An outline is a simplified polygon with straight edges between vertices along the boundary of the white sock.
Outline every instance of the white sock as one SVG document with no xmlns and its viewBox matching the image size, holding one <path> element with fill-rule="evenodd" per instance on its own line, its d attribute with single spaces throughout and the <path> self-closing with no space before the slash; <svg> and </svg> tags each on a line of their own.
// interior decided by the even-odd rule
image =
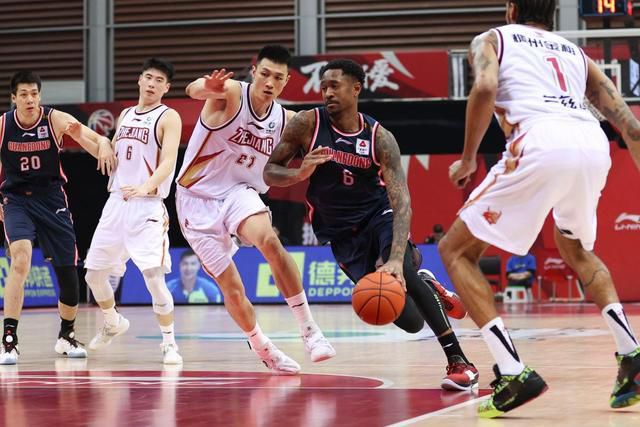
<svg viewBox="0 0 640 427">
<path fill-rule="evenodd" d="M 524 369 L 524 365 L 520 360 L 514 345 L 500 317 L 496 317 L 481 328 L 481 332 L 484 339 L 499 368 L 501 374 L 506 375 L 519 375 Z"/>
<path fill-rule="evenodd" d="M 113 326 L 117 326 L 119 323 L 120 318 L 119 314 L 116 310 L 114 305 L 113 307 L 106 309 L 101 309 L 103 313 L 105 322 L 106 323 Z"/>
<path fill-rule="evenodd" d="M 163 344 L 175 344 L 174 323 L 171 323 L 171 324 L 167 326 L 159 325 L 161 332 L 162 332 Z"/>
<path fill-rule="evenodd" d="M 616 344 L 618 354 L 623 355 L 631 353 L 640 346 L 629 324 L 628 320 L 620 303 L 612 303 L 602 309 L 602 314 L 605 320 L 613 334 Z"/>
<path fill-rule="evenodd" d="M 255 327 L 250 331 L 245 333 L 249 340 L 252 349 L 261 349 L 269 342 L 269 338 L 265 335 L 263 333 L 257 321 Z"/>
<path fill-rule="evenodd" d="M 301 331 L 305 330 L 307 326 L 316 326 L 312 315 L 310 309 L 305 292 L 303 291 L 299 294 L 285 299 L 295 318 L 298 324 Z"/>
</svg>

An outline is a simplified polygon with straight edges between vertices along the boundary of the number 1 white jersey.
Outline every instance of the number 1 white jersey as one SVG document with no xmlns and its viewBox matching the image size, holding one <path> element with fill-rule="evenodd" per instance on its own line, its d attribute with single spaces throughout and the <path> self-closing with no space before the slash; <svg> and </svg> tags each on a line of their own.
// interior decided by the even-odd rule
<svg viewBox="0 0 640 427">
<path fill-rule="evenodd" d="M 138 113 L 135 107 L 131 107 L 125 111 L 116 132 L 115 139 L 115 150 L 118 160 L 117 168 L 111 177 L 108 188 L 110 192 L 121 192 L 120 188 L 125 185 L 138 186 L 143 185 L 159 166 L 161 151 L 161 145 L 157 137 L 157 126 L 160 118 L 170 108 L 160 103 L 157 107 L 142 113 Z M 173 172 L 158 187 L 150 197 L 159 197 L 163 199 L 168 196 L 172 182 Z"/>
<path fill-rule="evenodd" d="M 514 24 L 493 28 L 498 40 L 499 83 L 496 101 L 496 114 L 507 137 L 511 136 L 511 130 L 516 129 L 527 121 L 544 118 L 565 119 L 593 122 L 598 120 L 590 113 L 585 103 L 585 93 L 587 77 L 587 59 L 582 49 L 565 39 L 548 31 L 528 26 Z"/>
<path fill-rule="evenodd" d="M 179 186 L 200 197 L 222 199 L 238 184 L 245 184 L 260 193 L 266 192 L 268 188 L 263 179 L 263 170 L 273 150 L 279 141 L 286 122 L 286 110 L 274 100 L 265 115 L 260 119 L 252 108 L 249 94 L 250 84 L 241 81 L 241 101 L 239 109 L 233 118 L 218 127 L 207 127 L 200 118 L 196 123 L 188 145 L 182 167 L 176 181 Z"/>
</svg>

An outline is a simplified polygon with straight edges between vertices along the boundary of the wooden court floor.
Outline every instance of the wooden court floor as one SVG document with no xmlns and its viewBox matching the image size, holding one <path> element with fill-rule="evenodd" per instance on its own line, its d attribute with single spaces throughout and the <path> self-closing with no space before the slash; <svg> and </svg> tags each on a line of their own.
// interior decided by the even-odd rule
<svg viewBox="0 0 640 427">
<path fill-rule="evenodd" d="M 287 306 L 257 306 L 257 314 L 263 330 L 271 336 L 274 342 L 302 365 L 302 375 L 292 377 L 270 376 L 251 351 L 222 306 L 178 306 L 176 312 L 177 337 L 185 363 L 181 368 L 163 368 L 159 347 L 160 339 L 150 307 L 124 307 L 120 311 L 131 320 L 131 329 L 101 353 L 90 352 L 88 360 L 59 359 L 53 350 L 58 324 L 55 310 L 25 310 L 19 326 L 20 365 L 0 367 L 0 426 L 201 426 L 220 425 L 245 426 L 373 426 L 396 425 L 453 426 L 602 426 L 623 427 L 640 426 L 640 406 L 614 411 L 607 406 L 616 371 L 613 342 L 597 310 L 592 305 L 534 304 L 503 306 L 504 316 L 521 356 L 545 378 L 551 388 L 542 397 L 502 419 L 482 420 L 475 418 L 477 403 L 487 395 L 492 376 L 490 355 L 469 318 L 454 324 L 467 355 L 479 367 L 481 388 L 478 393 L 440 391 L 439 382 L 445 371 L 445 358 L 428 328 L 413 336 L 391 327 L 369 327 L 356 318 L 349 305 L 313 305 L 315 317 L 338 351 L 337 358 L 314 365 L 306 357 Z M 76 324 L 80 341 L 88 342 L 101 323 L 101 315 L 93 307 L 82 308 Z M 640 304 L 626 305 L 629 319 L 636 331 L 640 331 Z"/>
</svg>

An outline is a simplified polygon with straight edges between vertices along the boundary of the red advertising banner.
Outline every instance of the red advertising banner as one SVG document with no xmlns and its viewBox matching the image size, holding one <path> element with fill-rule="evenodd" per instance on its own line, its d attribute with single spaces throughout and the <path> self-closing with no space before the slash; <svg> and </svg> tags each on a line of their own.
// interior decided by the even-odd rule
<svg viewBox="0 0 640 427">
<path fill-rule="evenodd" d="M 438 98 L 448 98 L 449 76 L 449 60 L 447 51 L 394 52 L 390 51 L 382 51 L 363 54 L 352 54 L 301 56 L 294 58 L 291 69 L 291 78 L 280 99 L 292 102 L 303 102 L 312 103 L 321 101 L 320 86 L 320 70 L 330 60 L 340 58 L 347 58 L 353 60 L 363 66 L 366 74 L 364 89 L 360 95 L 360 99 Z"/>
</svg>

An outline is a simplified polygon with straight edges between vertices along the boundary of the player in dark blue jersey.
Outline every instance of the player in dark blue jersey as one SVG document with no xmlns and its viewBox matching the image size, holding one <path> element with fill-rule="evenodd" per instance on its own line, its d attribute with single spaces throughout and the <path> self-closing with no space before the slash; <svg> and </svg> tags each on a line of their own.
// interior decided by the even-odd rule
<svg viewBox="0 0 640 427">
<path fill-rule="evenodd" d="M 2 201 L 0 220 L 4 221 L 5 234 L 11 256 L 11 264 L 4 290 L 4 330 L 2 344 L 0 348 L 0 364 L 16 364 L 18 357 L 17 327 L 23 303 L 24 287 L 31 265 L 32 243 L 37 238 L 41 247 L 51 258 L 60 288 L 59 305 L 61 327 L 55 347 L 56 352 L 72 357 L 86 357 L 86 352 L 75 338 L 74 326 L 79 298 L 79 284 L 76 267 L 77 255 L 73 225 L 62 185 L 67 181 L 59 163 L 63 135 L 68 135 L 74 139 L 88 152 L 99 160 L 99 169 L 108 174 L 115 165 L 115 158 L 108 139 L 100 136 L 79 122 L 69 114 L 40 105 L 41 79 L 35 74 L 26 70 L 14 74 L 11 80 L 11 98 L 16 108 L 0 116 L 0 156 L 3 180 L 0 186 Z"/>
<path fill-rule="evenodd" d="M 299 113 L 288 124 L 264 171 L 265 182 L 271 186 L 288 186 L 309 178 L 310 182 L 307 194 L 314 230 L 321 244 L 330 242 L 334 256 L 345 273 L 355 282 L 374 270 L 389 272 L 401 281 L 407 292 L 405 308 L 395 323 L 407 332 L 415 333 L 421 330 L 425 320 L 437 336 L 448 359 L 447 374 L 442 382 L 443 389 L 470 390 L 478 385 L 478 371 L 466 358 L 449 323 L 440 299 L 432 283 L 421 280 L 413 261 L 413 246 L 408 240 L 411 217 L 410 196 L 400 160 L 400 152 L 395 138 L 374 119 L 357 111 L 358 97 L 364 83 L 364 72 L 361 66 L 351 60 L 333 60 L 321 70 L 321 87 L 325 107 Z M 301 150 L 306 154 L 300 168 L 288 169 L 288 162 Z"/>
</svg>

